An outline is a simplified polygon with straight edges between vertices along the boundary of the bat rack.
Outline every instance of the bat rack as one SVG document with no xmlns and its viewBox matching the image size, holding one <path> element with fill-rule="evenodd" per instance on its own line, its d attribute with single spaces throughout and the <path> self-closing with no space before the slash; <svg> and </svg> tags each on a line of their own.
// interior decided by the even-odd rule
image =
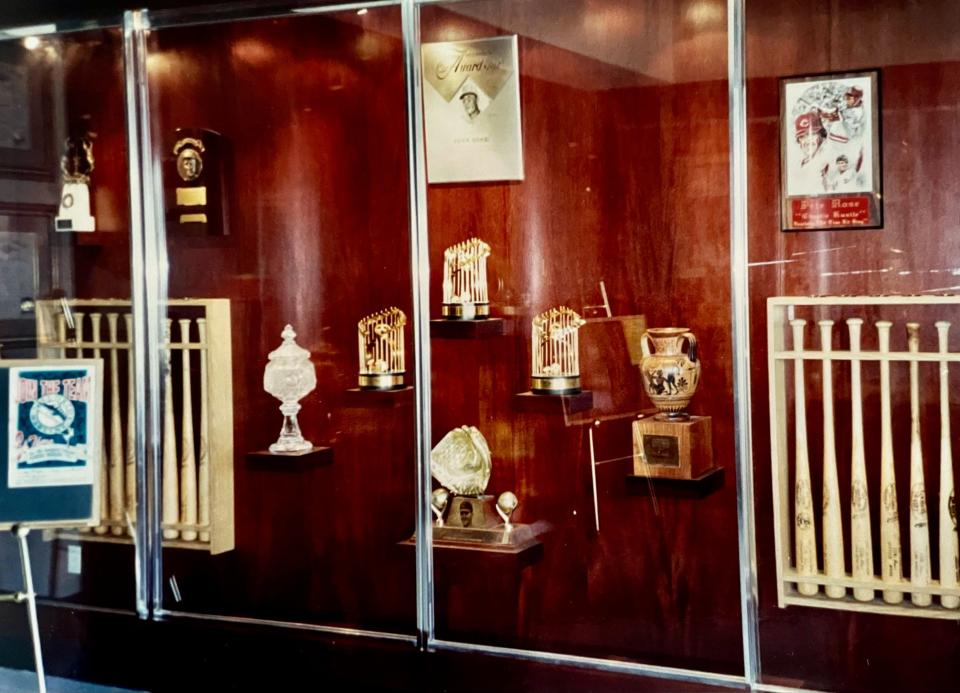
<svg viewBox="0 0 960 693">
<path fill-rule="evenodd" d="M 15 525 L 11 530 L 18 543 L 24 591 L 0 594 L 0 602 L 26 603 L 39 693 L 46 693 L 47 689 L 43 663 L 37 613 L 36 596 L 33 583 L 28 542 L 29 527 L 22 525 Z"/>
<path fill-rule="evenodd" d="M 949 337 L 960 341 L 960 295 L 771 297 L 767 302 L 767 351 L 771 437 L 770 454 L 778 599 L 781 608 L 793 605 L 919 617 L 960 620 L 960 571 L 956 557 L 956 517 L 953 492 L 954 465 L 951 452 L 949 378 L 960 371 L 960 351 L 949 349 Z M 958 326 L 948 335 L 950 319 Z"/>
</svg>

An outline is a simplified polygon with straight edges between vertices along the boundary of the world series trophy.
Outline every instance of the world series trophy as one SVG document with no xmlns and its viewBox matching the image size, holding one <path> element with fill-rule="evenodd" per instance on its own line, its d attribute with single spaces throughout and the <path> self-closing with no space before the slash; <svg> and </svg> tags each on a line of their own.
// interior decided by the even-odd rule
<svg viewBox="0 0 960 693">
<path fill-rule="evenodd" d="M 93 232 L 95 228 L 95 220 L 90 211 L 90 197 L 88 185 L 91 174 L 94 168 L 94 160 L 92 152 L 92 142 L 85 137 L 68 137 L 65 142 L 65 153 L 61 160 L 61 169 L 63 173 L 63 185 L 58 215 L 55 220 L 56 231 Z"/>
<path fill-rule="evenodd" d="M 392 307 L 377 312 L 361 319 L 358 324 L 359 371 L 358 381 L 360 389 L 375 390 L 390 390 L 404 388 L 405 361 L 404 330 L 407 320 L 405 314 L 398 308 Z"/>
<path fill-rule="evenodd" d="M 544 312 L 534 318 L 532 325 L 532 372 L 531 391 L 536 394 L 558 395 L 563 394 L 575 394 L 581 391 L 578 330 L 585 322 L 576 312 L 564 305 Z"/>
<path fill-rule="evenodd" d="M 289 323 L 282 332 L 283 344 L 267 356 L 269 360 L 264 372 L 264 390 L 282 402 L 280 408 L 284 418 L 279 439 L 268 447 L 271 453 L 291 453 L 308 451 L 313 448 L 312 444 L 303 438 L 297 419 L 297 415 L 301 408 L 299 401 L 313 390 L 317 384 L 315 368 L 310 360 L 310 352 L 298 345 L 295 340 L 296 334 Z"/>
<path fill-rule="evenodd" d="M 659 413 L 652 417 L 644 417 L 633 422 L 634 471 L 636 476 L 694 480 L 703 476 L 713 469 L 711 417 L 690 415 L 686 410 L 699 384 L 701 365 L 697 340 L 686 327 L 649 328 L 641 337 L 642 359 L 640 369 L 645 392 Z"/>
<path fill-rule="evenodd" d="M 444 542 L 457 542 L 517 547 L 530 544 L 543 529 L 540 525 L 512 524 L 511 518 L 519 503 L 516 495 L 508 491 L 495 498 L 486 492 L 492 469 L 491 454 L 486 440 L 477 428 L 472 426 L 462 426 L 448 432 L 434 448 L 431 454 L 431 473 L 442 486 L 432 492 L 431 507 L 436 518 L 433 534 L 434 540 Z"/>
<path fill-rule="evenodd" d="M 491 251 L 490 245 L 474 237 L 446 249 L 444 253 L 444 268 L 442 316 L 447 319 L 456 320 L 465 320 L 482 319 L 489 316 L 489 300 L 486 267 L 486 263 Z"/>
</svg>

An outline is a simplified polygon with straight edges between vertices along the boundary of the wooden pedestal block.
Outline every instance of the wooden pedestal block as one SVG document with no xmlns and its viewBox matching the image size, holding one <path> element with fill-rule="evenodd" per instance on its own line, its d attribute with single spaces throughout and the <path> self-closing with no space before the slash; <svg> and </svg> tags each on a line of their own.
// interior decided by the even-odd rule
<svg viewBox="0 0 960 693">
<path fill-rule="evenodd" d="M 692 416 L 688 419 L 675 421 L 661 420 L 655 417 L 640 419 L 633 422 L 634 473 L 637 476 L 691 480 L 700 478 L 713 467 L 711 417 Z"/>
</svg>

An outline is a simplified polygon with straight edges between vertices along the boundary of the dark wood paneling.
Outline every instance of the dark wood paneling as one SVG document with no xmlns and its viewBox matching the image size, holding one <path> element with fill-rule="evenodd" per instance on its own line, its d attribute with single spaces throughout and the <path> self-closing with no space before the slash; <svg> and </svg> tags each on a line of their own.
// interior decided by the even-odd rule
<svg viewBox="0 0 960 693">
<path fill-rule="evenodd" d="M 765 299 L 772 295 L 956 292 L 954 269 L 960 262 L 960 242 L 954 229 L 960 210 L 957 177 L 952 173 L 960 145 L 957 127 L 960 92 L 960 16 L 953 2 L 836 3 L 811 0 L 804 2 L 750 2 L 747 6 L 748 49 L 749 225 L 754 417 L 753 424 L 760 588 L 761 658 L 765 681 L 848 691 L 944 691 L 954 686 L 960 671 L 960 646 L 955 623 L 925 619 L 850 614 L 819 609 L 777 608 L 770 491 Z M 778 119 L 778 76 L 881 67 L 884 229 L 872 231 L 785 233 L 779 232 Z M 928 509 L 931 514 L 931 545 L 936 555 L 937 451 L 937 388 L 921 387 Z M 909 411 L 902 397 L 893 411 L 903 555 L 908 556 Z M 868 481 L 873 492 L 878 488 L 879 408 L 875 368 L 864 367 Z M 814 365 L 808 390 L 809 438 L 816 505 L 819 501 L 821 443 L 819 365 Z M 924 310 L 902 315 L 893 332 L 894 348 L 905 348 L 903 320 L 909 316 L 923 321 L 923 348 L 935 349 L 934 319 L 958 320 L 957 310 Z M 842 508 L 849 508 L 849 405 L 838 404 L 838 452 Z M 847 403 L 849 370 L 841 366 L 834 375 L 840 401 Z M 902 393 L 907 384 L 905 367 L 893 368 L 893 387 Z M 863 343 L 875 344 L 872 315 L 868 314 Z M 876 493 L 871 498 L 875 544 L 878 530 Z M 920 366 L 925 383 L 935 382 L 935 369 Z M 846 343 L 846 329 L 837 325 L 838 343 Z M 807 342 L 817 339 L 808 325 Z M 849 515 L 845 509 L 844 525 L 849 533 Z"/>
<path fill-rule="evenodd" d="M 593 417 L 517 411 L 514 395 L 529 388 L 531 318 L 549 307 L 564 303 L 578 311 L 601 302 L 599 282 L 604 280 L 614 315 L 646 314 L 648 325 L 689 324 L 704 346 L 704 371 L 693 411 L 714 416 L 714 454 L 719 465 L 734 470 L 730 338 L 726 82 L 671 79 L 690 70 L 692 48 L 681 35 L 708 51 L 713 46 L 688 28 L 691 3 L 665 9 L 625 2 L 604 3 L 604 12 L 591 15 L 592 2 L 488 3 L 458 15 L 454 6 L 422 8 L 422 38 L 428 42 L 520 32 L 521 94 L 526 178 L 523 182 L 431 186 L 428 191 L 431 270 L 431 316 L 439 317 L 443 249 L 475 234 L 493 246 L 489 263 L 492 311 L 514 322 L 507 336 L 478 340 L 432 340 L 433 442 L 457 425 L 476 425 L 487 436 L 495 462 L 488 492 L 515 491 L 520 499 L 518 522 L 549 521 L 543 560 L 524 570 L 518 599 L 490 599 L 481 583 L 472 590 L 454 578 L 483 569 L 464 558 L 459 571 L 446 567 L 437 577 L 438 636 L 736 672 L 742 671 L 737 564 L 735 489 L 732 483 L 704 499 L 628 494 L 625 478 L 632 471 L 630 417 L 606 421 L 595 428 L 601 530 L 595 532 L 587 426 Z M 620 329 L 596 324 L 581 329 L 583 384 L 594 391 L 598 416 L 648 409 Z M 679 37 L 641 66 L 624 67 L 603 61 L 609 47 L 591 33 L 630 31 L 646 21 L 652 39 L 670 25 Z M 724 54 L 714 49 L 712 59 L 723 64 Z M 524 34 L 520 27 L 536 27 L 536 36 Z"/>
<path fill-rule="evenodd" d="M 223 296 L 232 300 L 237 549 L 215 558 L 173 550 L 165 551 L 165 572 L 178 578 L 186 609 L 412 631 L 415 605 L 413 556 L 395 545 L 413 533 L 415 464 L 412 406 L 387 407 L 343 394 L 357 383 L 356 324 L 361 317 L 392 304 L 411 314 L 404 87 L 401 43 L 395 35 L 366 29 L 354 15 L 352 24 L 333 17 L 298 18 L 158 31 L 152 35 L 150 70 L 156 141 L 166 152 L 178 127 L 203 127 L 221 132 L 232 153 L 225 184 L 229 209 L 227 235 L 220 237 L 169 237 L 171 296 Z M 262 374 L 268 352 L 280 344 L 280 332 L 287 321 L 295 326 L 300 344 L 312 352 L 318 375 L 318 388 L 304 400 L 299 420 L 307 439 L 334 448 L 333 464 L 292 474 L 246 465 L 245 455 L 275 441 L 281 421 L 277 402 L 263 391 Z M 399 10 L 371 10 L 370 20 L 399 29 Z"/>
</svg>

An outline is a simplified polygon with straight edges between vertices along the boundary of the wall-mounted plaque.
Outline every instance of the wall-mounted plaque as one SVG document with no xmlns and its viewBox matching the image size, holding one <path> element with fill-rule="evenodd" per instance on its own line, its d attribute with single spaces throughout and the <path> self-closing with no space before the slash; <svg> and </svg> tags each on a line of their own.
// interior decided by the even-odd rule
<svg viewBox="0 0 960 693">
<path fill-rule="evenodd" d="M 788 78 L 781 81 L 781 217 L 783 230 L 841 229 L 846 228 L 877 228 L 882 226 L 881 180 L 879 126 L 880 101 L 878 88 L 879 72 L 873 71 Z"/>
<path fill-rule="evenodd" d="M 518 180 L 524 179 L 519 89 L 518 46 L 516 35 L 475 40 L 423 44 L 422 51 L 424 82 L 423 89 L 428 177 L 430 183 Z"/>
<path fill-rule="evenodd" d="M 180 128 L 176 130 L 169 152 L 164 175 L 168 231 L 175 233 L 187 233 L 195 235 L 221 235 L 227 233 L 223 182 L 225 149 L 222 136 L 213 130 Z"/>
</svg>

